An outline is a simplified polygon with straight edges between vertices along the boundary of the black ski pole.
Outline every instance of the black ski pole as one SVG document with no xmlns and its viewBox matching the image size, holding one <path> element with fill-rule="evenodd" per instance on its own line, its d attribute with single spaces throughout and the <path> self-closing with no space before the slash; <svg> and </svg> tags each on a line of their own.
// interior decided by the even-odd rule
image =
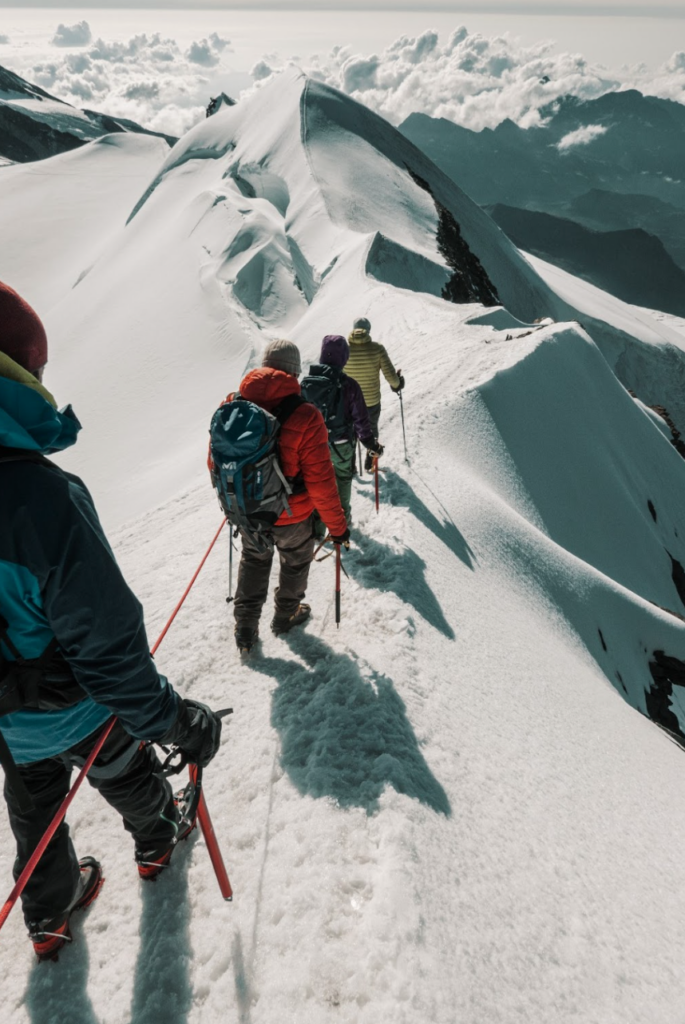
<svg viewBox="0 0 685 1024">
<path fill-rule="evenodd" d="M 405 462 L 409 462 L 407 451 L 406 435 L 405 428 L 405 423 L 403 407 L 402 388 L 398 392 L 398 396 L 400 401 L 401 415 L 402 426 L 405 458 Z"/>
<path fill-rule="evenodd" d="M 336 543 L 336 586 L 335 597 L 336 619 L 336 625 L 339 629 L 341 618 L 341 545 Z"/>
<path fill-rule="evenodd" d="M 233 563 L 233 528 L 229 523 L 229 594 L 225 601 L 230 604 L 233 600 L 232 589 Z"/>
</svg>

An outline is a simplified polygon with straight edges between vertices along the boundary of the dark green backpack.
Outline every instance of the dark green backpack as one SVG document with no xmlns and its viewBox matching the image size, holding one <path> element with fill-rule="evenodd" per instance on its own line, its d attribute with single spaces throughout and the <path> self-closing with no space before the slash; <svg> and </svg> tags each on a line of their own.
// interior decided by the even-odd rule
<svg viewBox="0 0 685 1024">
<path fill-rule="evenodd" d="M 344 375 L 341 369 L 323 364 L 315 364 L 310 367 L 310 374 L 301 381 L 301 394 L 306 401 L 316 406 L 322 414 L 328 430 L 330 443 L 335 443 L 344 439 L 354 439 L 354 433 L 346 416 L 346 408 L 344 382 Z"/>
</svg>

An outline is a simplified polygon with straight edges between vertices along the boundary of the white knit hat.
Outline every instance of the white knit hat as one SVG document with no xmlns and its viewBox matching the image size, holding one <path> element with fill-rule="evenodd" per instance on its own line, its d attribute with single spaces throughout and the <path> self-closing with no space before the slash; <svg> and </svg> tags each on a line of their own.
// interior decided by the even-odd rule
<svg viewBox="0 0 685 1024">
<path fill-rule="evenodd" d="M 298 377 L 301 372 L 301 359 L 299 350 L 296 344 L 286 339 L 275 339 L 268 344 L 263 357 L 262 366 L 278 369 Z"/>
</svg>

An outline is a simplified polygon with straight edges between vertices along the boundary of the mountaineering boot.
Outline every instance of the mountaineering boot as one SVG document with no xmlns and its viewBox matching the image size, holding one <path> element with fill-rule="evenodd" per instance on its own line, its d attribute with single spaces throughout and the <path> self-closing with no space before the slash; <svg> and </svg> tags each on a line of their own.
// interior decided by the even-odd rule
<svg viewBox="0 0 685 1024">
<path fill-rule="evenodd" d="M 301 603 L 293 614 L 289 616 L 275 616 L 271 624 L 271 629 L 275 635 L 279 635 L 288 631 L 294 627 L 303 623 L 311 616 L 311 608 L 308 604 Z"/>
<path fill-rule="evenodd" d="M 100 863 L 92 857 L 86 857 L 79 860 L 80 874 L 75 893 L 71 903 L 63 915 L 52 919 L 30 922 L 28 926 L 30 938 L 39 961 L 57 961 L 59 950 L 68 942 L 72 941 L 69 925 L 71 915 L 74 911 L 85 909 L 96 899 L 104 881 Z"/>
<path fill-rule="evenodd" d="M 258 630 L 247 627 L 240 627 L 236 626 L 234 633 L 238 651 L 242 654 L 249 654 L 259 639 Z"/>
<path fill-rule="evenodd" d="M 196 826 L 197 818 L 197 809 L 191 818 L 189 810 L 195 796 L 195 783 L 189 782 L 184 789 L 175 795 L 174 801 L 178 811 L 177 832 L 173 840 L 163 846 L 146 850 L 136 849 L 135 859 L 140 877 L 147 881 L 154 881 L 164 868 L 168 866 L 173 852 L 178 843 L 188 837 Z"/>
</svg>

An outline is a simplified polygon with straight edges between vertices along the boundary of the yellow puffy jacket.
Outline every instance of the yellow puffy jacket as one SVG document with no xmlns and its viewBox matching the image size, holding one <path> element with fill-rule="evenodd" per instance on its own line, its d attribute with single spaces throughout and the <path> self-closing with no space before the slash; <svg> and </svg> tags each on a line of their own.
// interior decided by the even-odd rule
<svg viewBox="0 0 685 1024">
<path fill-rule="evenodd" d="M 383 345 L 373 341 L 367 331 L 357 328 L 349 335 L 350 353 L 349 360 L 344 368 L 344 372 L 359 383 L 367 408 L 377 405 L 381 402 L 380 379 L 381 370 L 390 386 L 394 388 L 398 387 L 400 382 L 398 375 Z"/>
</svg>

